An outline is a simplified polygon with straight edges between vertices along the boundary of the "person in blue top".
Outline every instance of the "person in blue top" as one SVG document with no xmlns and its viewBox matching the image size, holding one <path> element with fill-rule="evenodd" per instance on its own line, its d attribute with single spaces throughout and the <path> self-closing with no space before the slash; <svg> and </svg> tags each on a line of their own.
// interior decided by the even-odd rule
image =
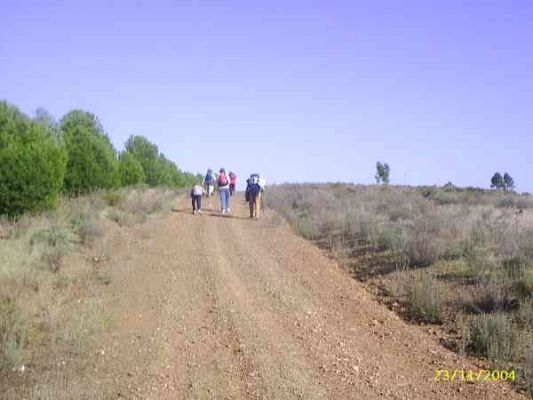
<svg viewBox="0 0 533 400">
<path fill-rule="evenodd" d="M 257 220 L 259 217 L 260 211 L 262 208 L 262 194 L 266 185 L 265 180 L 261 178 L 259 174 L 254 173 L 247 180 L 247 185 L 245 193 L 245 199 L 249 204 L 250 214 L 250 218 Z"/>
<path fill-rule="evenodd" d="M 206 192 L 206 195 L 209 197 L 213 195 L 214 193 L 215 186 L 216 182 L 216 178 L 214 173 L 213 173 L 212 169 L 208 169 L 204 180 L 204 184 Z"/>
</svg>

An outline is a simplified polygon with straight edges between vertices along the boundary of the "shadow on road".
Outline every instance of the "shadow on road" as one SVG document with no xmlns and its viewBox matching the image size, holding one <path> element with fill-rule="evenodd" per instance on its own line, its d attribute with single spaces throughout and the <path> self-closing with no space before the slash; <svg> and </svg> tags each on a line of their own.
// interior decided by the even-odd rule
<svg viewBox="0 0 533 400">
<path fill-rule="evenodd" d="M 207 213 L 206 215 L 212 217 L 225 218 L 238 219 L 242 219 L 247 220 L 250 218 L 246 217 L 233 215 L 229 214 L 211 213 Z"/>
<path fill-rule="evenodd" d="M 216 212 L 217 211 L 206 209 L 204 213 L 205 216 L 222 218 L 239 219 L 247 220 L 250 218 L 246 217 L 229 214 L 223 214 Z M 172 208 L 171 211 L 177 213 L 181 213 L 193 215 L 191 210 L 189 209 L 182 209 Z"/>
</svg>

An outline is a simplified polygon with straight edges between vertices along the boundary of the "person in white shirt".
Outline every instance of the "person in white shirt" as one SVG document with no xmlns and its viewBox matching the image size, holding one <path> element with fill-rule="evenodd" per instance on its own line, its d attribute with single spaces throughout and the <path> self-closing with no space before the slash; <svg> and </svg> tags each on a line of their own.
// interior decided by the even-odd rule
<svg viewBox="0 0 533 400">
<path fill-rule="evenodd" d="M 202 205 L 202 197 L 206 192 L 204 188 L 199 184 L 194 184 L 192 187 L 190 195 L 191 195 L 193 211 L 193 215 L 198 213 L 199 214 L 203 214 Z"/>
</svg>

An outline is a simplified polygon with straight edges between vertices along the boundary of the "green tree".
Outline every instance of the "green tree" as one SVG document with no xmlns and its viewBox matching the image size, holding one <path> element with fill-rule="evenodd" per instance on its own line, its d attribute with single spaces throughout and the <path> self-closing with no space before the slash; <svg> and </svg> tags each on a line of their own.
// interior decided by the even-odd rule
<svg viewBox="0 0 533 400">
<path fill-rule="evenodd" d="M 129 137 L 125 144 L 126 151 L 134 156 L 137 161 L 142 165 L 146 179 L 146 183 L 151 186 L 158 186 L 181 187 L 188 185 L 190 182 L 189 178 L 184 173 L 180 171 L 176 164 L 172 161 L 166 158 L 164 154 L 159 152 L 157 145 L 153 144 L 144 136 L 135 135 Z"/>
<path fill-rule="evenodd" d="M 137 135 L 129 137 L 125 144 L 126 151 L 132 154 L 142 167 L 145 175 L 145 182 L 151 186 L 156 186 L 161 184 L 161 170 L 162 164 L 160 160 L 158 147 L 149 141 L 146 137 Z"/>
<path fill-rule="evenodd" d="M 120 186 L 124 186 L 135 185 L 144 183 L 146 178 L 144 172 L 143 168 L 139 161 L 130 153 L 125 151 L 120 154 L 119 160 L 118 171 L 119 176 Z"/>
<path fill-rule="evenodd" d="M 504 182 L 502 175 L 498 172 L 496 172 L 491 179 L 491 188 L 499 190 L 499 189 L 503 189 L 505 187 Z"/>
<path fill-rule="evenodd" d="M 503 178 L 503 185 L 505 190 L 508 191 L 512 191 L 515 189 L 515 185 L 514 180 L 507 172 L 505 172 Z"/>
<path fill-rule="evenodd" d="M 375 177 L 377 184 L 382 183 L 386 185 L 388 185 L 390 181 L 390 169 L 389 164 L 378 161 L 376 164 L 376 173 Z"/>
<path fill-rule="evenodd" d="M 32 120 L 37 123 L 43 127 L 48 135 L 50 136 L 60 144 L 63 145 L 62 135 L 58 123 L 52 115 L 47 111 L 43 108 L 39 108 L 35 113 L 35 115 Z"/>
<path fill-rule="evenodd" d="M 95 115 L 81 110 L 74 110 L 65 115 L 59 124 L 63 136 L 68 157 L 67 168 L 64 185 L 66 191 L 77 194 L 86 193 L 99 188 L 107 189 L 116 186 L 118 182 L 118 175 L 117 171 L 118 165 L 117 154 L 110 141 L 109 137 L 105 134 L 101 125 Z"/>
<path fill-rule="evenodd" d="M 66 164 L 66 155 L 64 150 L 53 137 L 44 125 L 30 119 L 15 107 L 5 102 L 0 102 L 0 214 L 15 216 L 28 211 L 39 211 L 56 207 L 65 174 Z"/>
</svg>

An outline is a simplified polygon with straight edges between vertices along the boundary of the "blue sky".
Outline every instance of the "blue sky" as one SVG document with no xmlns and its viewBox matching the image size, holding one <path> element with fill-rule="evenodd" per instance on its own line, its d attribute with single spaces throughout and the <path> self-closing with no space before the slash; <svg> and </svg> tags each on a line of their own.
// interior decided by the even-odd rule
<svg viewBox="0 0 533 400">
<path fill-rule="evenodd" d="M 372 183 L 376 160 L 389 162 L 393 184 L 455 184 L 487 187 L 494 171 L 511 172 L 520 191 L 533 191 L 532 161 L 533 139 L 533 2 L 529 1 L 236 1 L 101 1 L 51 1 L 3 0 L 0 4 L 0 99 L 8 100 L 30 115 L 41 106 L 58 118 L 71 109 L 80 108 L 96 113 L 119 150 L 130 134 L 146 135 L 183 169 L 197 172 L 222 166 L 236 171 L 242 177 L 257 170 L 271 182 L 300 181 L 340 181 Z"/>
</svg>

